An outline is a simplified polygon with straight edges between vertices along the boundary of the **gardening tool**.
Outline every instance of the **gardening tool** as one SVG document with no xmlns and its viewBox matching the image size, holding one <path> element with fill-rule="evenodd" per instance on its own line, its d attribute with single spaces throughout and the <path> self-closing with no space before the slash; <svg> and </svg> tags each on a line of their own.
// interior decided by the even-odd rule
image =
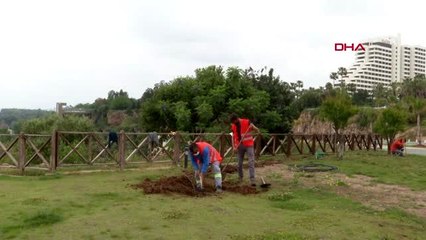
<svg viewBox="0 0 426 240">
<path fill-rule="evenodd" d="M 262 187 L 260 188 L 268 188 L 272 185 L 270 183 L 266 183 L 263 177 L 261 177 L 262 183 L 260 186 Z"/>
<path fill-rule="evenodd" d="M 203 180 L 200 174 L 198 174 L 198 179 L 196 179 L 196 190 L 201 192 L 202 190 L 203 192 Z"/>
<path fill-rule="evenodd" d="M 236 151 L 232 151 L 232 153 L 229 159 L 224 167 L 223 167 L 222 171 L 223 173 L 231 161 L 233 157 L 234 156 Z M 243 141 L 243 140 L 249 131 L 251 129 L 247 129 L 247 130 L 241 138 L 236 148 L 238 152 L 239 145 L 240 146 Z"/>
</svg>

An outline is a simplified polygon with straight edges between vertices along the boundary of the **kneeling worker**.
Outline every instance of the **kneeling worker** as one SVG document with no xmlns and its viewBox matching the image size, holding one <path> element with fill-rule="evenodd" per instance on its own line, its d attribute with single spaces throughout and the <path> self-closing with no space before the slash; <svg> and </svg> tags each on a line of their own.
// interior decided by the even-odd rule
<svg viewBox="0 0 426 240">
<path fill-rule="evenodd" d="M 189 147 L 190 157 L 193 167 L 195 171 L 195 175 L 197 190 L 203 190 L 203 182 L 204 178 L 210 163 L 213 167 L 213 170 L 215 181 L 216 192 L 222 192 L 222 177 L 221 173 L 220 164 L 222 162 L 222 158 L 217 150 L 213 146 L 206 142 L 198 142 L 192 143 Z"/>
<path fill-rule="evenodd" d="M 395 141 L 391 144 L 391 152 L 393 155 L 402 156 L 403 156 L 404 148 L 404 143 L 403 139 L 399 138 L 401 139 L 399 139 Z"/>
</svg>

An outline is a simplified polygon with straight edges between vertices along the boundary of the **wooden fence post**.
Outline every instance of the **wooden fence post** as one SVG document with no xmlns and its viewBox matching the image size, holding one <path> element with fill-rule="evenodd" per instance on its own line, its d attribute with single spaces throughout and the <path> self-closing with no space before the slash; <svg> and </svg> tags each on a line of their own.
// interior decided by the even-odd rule
<svg viewBox="0 0 426 240">
<path fill-rule="evenodd" d="M 292 136 L 293 135 L 287 135 L 287 151 L 286 153 L 287 157 L 291 156 L 291 152 L 292 138 L 291 140 Z"/>
<path fill-rule="evenodd" d="M 93 155 L 93 150 L 92 145 L 93 145 L 92 143 L 93 133 L 89 133 L 88 138 L 87 144 L 89 145 L 87 146 L 88 152 L 88 158 L 90 165 L 93 165 L 92 161 Z"/>
<path fill-rule="evenodd" d="M 19 135 L 19 154 L 18 167 L 21 172 L 21 174 L 23 174 L 25 169 L 25 165 L 26 151 L 26 141 L 25 136 L 23 132 L 22 131 Z"/>
<path fill-rule="evenodd" d="M 312 150 L 311 152 L 314 156 L 316 152 L 316 134 L 313 134 L 312 137 Z"/>
<path fill-rule="evenodd" d="M 50 169 L 49 167 L 50 172 L 54 172 L 55 171 L 57 167 L 58 153 L 58 132 L 55 130 L 54 130 L 51 137 L 51 148 L 50 165 Z"/>
<path fill-rule="evenodd" d="M 272 156 L 275 156 L 276 142 L 276 136 L 275 135 L 271 135 L 272 139 L 273 137 L 272 150 Z"/>
<path fill-rule="evenodd" d="M 223 158 L 224 156 L 224 155 L 226 152 L 226 138 L 225 133 L 222 133 L 220 137 L 220 154 Z"/>
<path fill-rule="evenodd" d="M 350 146 L 350 148 L 353 152 L 355 149 L 355 135 L 353 132 L 351 135 Z"/>
<path fill-rule="evenodd" d="M 180 163 L 180 156 L 181 152 L 180 149 L 181 141 L 179 132 L 176 132 L 173 137 L 174 139 L 174 145 L 173 158 L 173 162 L 176 166 L 177 165 Z"/>
<path fill-rule="evenodd" d="M 125 164 L 126 163 L 125 160 L 125 134 L 123 130 L 121 130 L 119 134 L 119 162 L 120 170 L 124 170 Z"/>
</svg>

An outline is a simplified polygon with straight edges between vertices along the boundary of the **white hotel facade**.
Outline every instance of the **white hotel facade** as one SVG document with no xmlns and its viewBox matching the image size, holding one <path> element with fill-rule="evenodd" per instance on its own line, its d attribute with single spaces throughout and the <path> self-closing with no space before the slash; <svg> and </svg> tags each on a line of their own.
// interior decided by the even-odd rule
<svg viewBox="0 0 426 240">
<path fill-rule="evenodd" d="M 347 76 L 342 79 L 346 85 L 350 84 L 354 84 L 357 90 L 362 89 L 372 91 L 379 82 L 385 86 L 389 86 L 393 82 L 399 82 L 406 78 L 412 78 L 418 74 L 426 75 L 426 47 L 401 45 L 400 35 L 397 37 L 388 37 L 371 39 L 362 43 L 366 51 L 357 51 L 355 55 L 356 61 L 351 67 L 347 69 Z"/>
</svg>

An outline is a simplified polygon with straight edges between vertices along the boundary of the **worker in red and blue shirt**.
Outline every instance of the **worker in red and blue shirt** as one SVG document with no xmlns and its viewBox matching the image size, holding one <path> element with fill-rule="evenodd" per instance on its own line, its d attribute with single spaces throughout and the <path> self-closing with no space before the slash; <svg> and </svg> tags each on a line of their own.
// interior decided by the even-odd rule
<svg viewBox="0 0 426 240">
<path fill-rule="evenodd" d="M 401 139 L 398 139 L 391 144 L 391 152 L 393 155 L 402 156 L 403 156 L 404 148 L 404 143 L 403 139 L 399 138 Z"/>
<path fill-rule="evenodd" d="M 215 181 L 216 192 L 222 192 L 222 177 L 221 173 L 220 164 L 222 162 L 222 158 L 220 154 L 213 146 L 206 142 L 194 142 L 189 147 L 189 156 L 191 160 L 193 168 L 195 172 L 196 186 L 198 190 L 203 191 L 203 182 L 209 166 L 211 163 L 213 170 Z"/>
</svg>

